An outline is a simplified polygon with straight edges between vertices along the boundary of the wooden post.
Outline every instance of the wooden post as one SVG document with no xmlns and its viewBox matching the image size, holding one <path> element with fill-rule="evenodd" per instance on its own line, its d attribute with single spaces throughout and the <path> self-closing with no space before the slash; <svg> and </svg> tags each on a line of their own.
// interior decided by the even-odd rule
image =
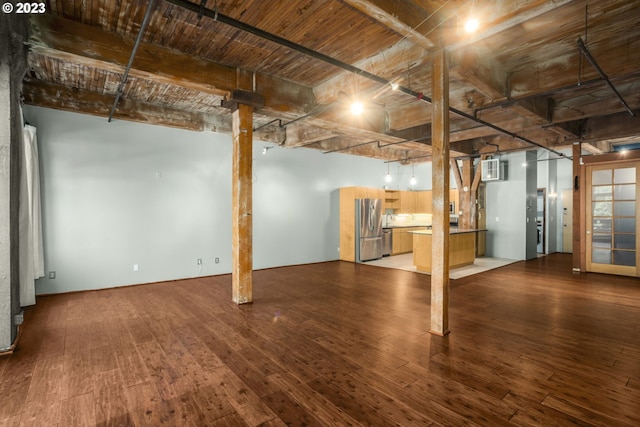
<svg viewBox="0 0 640 427">
<path fill-rule="evenodd" d="M 432 69 L 432 187 L 433 206 L 432 229 L 432 264 L 431 287 L 431 320 L 430 333 L 443 336 L 449 333 L 448 313 L 449 309 L 449 188 L 449 98 L 448 67 L 446 53 L 443 47 L 435 51 Z"/>
<path fill-rule="evenodd" d="M 252 303 L 252 150 L 252 133 L 253 125 L 252 120 L 253 106 L 239 103 L 232 115 L 233 149 L 232 190 L 232 255 L 233 259 L 232 278 L 232 299 L 237 304 Z"/>
<path fill-rule="evenodd" d="M 475 228 L 476 221 L 475 218 L 475 203 L 476 195 L 472 190 L 472 186 L 473 164 L 471 159 L 462 159 L 462 171 L 458 166 L 457 160 L 451 158 L 450 162 L 456 181 L 458 192 L 459 206 L 456 207 L 457 212 L 461 212 L 459 219 L 459 228 Z"/>
</svg>

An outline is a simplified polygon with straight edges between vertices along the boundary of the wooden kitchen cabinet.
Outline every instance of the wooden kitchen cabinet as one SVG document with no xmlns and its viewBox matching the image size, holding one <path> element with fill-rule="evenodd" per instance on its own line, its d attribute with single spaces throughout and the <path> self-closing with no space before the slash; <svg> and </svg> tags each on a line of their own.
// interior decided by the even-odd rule
<svg viewBox="0 0 640 427">
<path fill-rule="evenodd" d="M 424 227 L 399 227 L 392 229 L 392 255 L 402 254 L 407 253 L 413 252 L 413 235 L 410 231 L 423 230 L 426 228 Z"/>
<path fill-rule="evenodd" d="M 416 202 L 415 213 L 432 213 L 432 192 L 426 190 L 424 191 L 420 191 L 416 192 Z"/>
<path fill-rule="evenodd" d="M 411 214 L 416 212 L 416 192 L 410 191 L 400 191 L 400 208 L 399 213 Z"/>
<path fill-rule="evenodd" d="M 431 191 L 425 191 L 400 191 L 399 199 L 399 208 L 397 213 L 409 214 L 420 213 L 432 213 L 432 206 Z"/>
<path fill-rule="evenodd" d="M 399 212 L 400 206 L 400 191 L 396 190 L 385 190 L 385 197 L 383 206 L 385 211 L 388 209 L 392 209 L 395 212 Z"/>
</svg>

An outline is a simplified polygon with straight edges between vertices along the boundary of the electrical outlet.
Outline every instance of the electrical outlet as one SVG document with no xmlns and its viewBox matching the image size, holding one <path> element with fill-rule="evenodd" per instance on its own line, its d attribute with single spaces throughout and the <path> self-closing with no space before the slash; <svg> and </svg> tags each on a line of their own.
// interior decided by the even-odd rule
<svg viewBox="0 0 640 427">
<path fill-rule="evenodd" d="M 136 272 L 137 272 L 139 268 L 138 264 L 134 264 L 133 267 L 133 271 Z"/>
<path fill-rule="evenodd" d="M 198 266 L 199 265 L 202 265 L 202 259 L 198 258 L 196 262 Z"/>
<path fill-rule="evenodd" d="M 56 277 L 56 272 L 54 271 L 50 271 L 49 274 L 49 279 L 55 279 Z"/>
<path fill-rule="evenodd" d="M 215 259 L 215 263 L 217 264 L 221 261 L 220 260 L 217 256 Z"/>
</svg>

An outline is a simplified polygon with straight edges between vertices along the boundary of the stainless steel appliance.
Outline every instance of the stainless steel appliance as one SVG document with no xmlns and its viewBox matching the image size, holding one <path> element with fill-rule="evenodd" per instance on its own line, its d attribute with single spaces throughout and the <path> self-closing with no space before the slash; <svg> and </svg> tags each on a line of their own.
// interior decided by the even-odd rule
<svg viewBox="0 0 640 427">
<path fill-rule="evenodd" d="M 382 258 L 382 199 L 356 199 L 356 260 L 360 262 L 370 260 Z"/>
<path fill-rule="evenodd" d="M 383 247 L 382 252 L 382 256 L 390 256 L 392 252 L 392 229 L 388 228 L 383 228 L 382 237 L 382 243 Z"/>
</svg>

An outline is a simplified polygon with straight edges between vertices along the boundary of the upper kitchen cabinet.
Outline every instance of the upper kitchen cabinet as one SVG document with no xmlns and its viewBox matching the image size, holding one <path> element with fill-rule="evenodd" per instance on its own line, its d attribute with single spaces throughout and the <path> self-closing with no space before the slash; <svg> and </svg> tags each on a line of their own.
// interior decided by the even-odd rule
<svg viewBox="0 0 640 427">
<path fill-rule="evenodd" d="M 390 209 L 395 212 L 399 212 L 400 206 L 400 191 L 396 190 L 385 190 L 384 210 Z"/>
<path fill-rule="evenodd" d="M 410 214 L 416 212 L 416 192 L 410 191 L 400 191 L 400 206 L 399 213 Z"/>
<path fill-rule="evenodd" d="M 405 213 L 409 214 L 418 213 L 432 213 L 432 191 L 403 191 L 400 198 L 400 206 L 399 213 Z"/>
<path fill-rule="evenodd" d="M 432 213 L 432 191 L 420 191 L 416 193 L 416 213 Z"/>
</svg>

